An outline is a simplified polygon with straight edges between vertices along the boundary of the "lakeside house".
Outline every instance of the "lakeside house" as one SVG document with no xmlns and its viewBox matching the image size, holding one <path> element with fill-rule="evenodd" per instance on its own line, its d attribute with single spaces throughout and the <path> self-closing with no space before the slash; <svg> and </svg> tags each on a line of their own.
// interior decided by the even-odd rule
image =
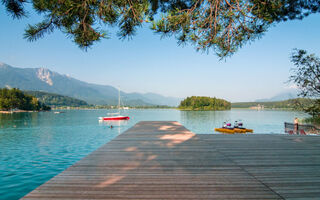
<svg viewBox="0 0 320 200">
<path fill-rule="evenodd" d="M 259 110 L 264 110 L 265 106 L 264 108 L 264 105 L 257 104 L 259 105 L 255 106 L 249 107 L 250 109 Z"/>
</svg>

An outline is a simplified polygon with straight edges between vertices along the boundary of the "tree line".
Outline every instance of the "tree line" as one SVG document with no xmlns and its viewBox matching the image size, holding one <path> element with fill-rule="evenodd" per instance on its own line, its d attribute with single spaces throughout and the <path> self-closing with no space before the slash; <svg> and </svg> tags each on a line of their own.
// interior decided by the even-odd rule
<svg viewBox="0 0 320 200">
<path fill-rule="evenodd" d="M 233 108 L 247 108 L 254 107 L 259 105 L 263 105 L 265 107 L 263 108 L 272 109 L 279 109 L 298 110 L 300 111 L 304 109 L 302 108 L 307 108 L 313 105 L 314 104 L 314 100 L 305 98 L 297 98 L 293 99 L 290 99 L 281 101 L 263 102 L 244 102 L 232 103 L 231 106 Z"/>
<path fill-rule="evenodd" d="M 231 103 L 223 99 L 213 98 L 209 97 L 191 96 L 193 97 L 188 97 L 182 101 L 181 102 L 179 106 L 179 109 L 184 110 L 200 110 L 204 111 L 209 110 L 230 110 L 231 108 Z"/>
<path fill-rule="evenodd" d="M 9 89 L 5 88 L 1 88 L 3 89 L 0 89 L 0 110 L 7 111 L 17 109 L 21 110 L 34 111 L 46 110 L 50 110 L 51 108 L 42 103 L 35 97 L 24 93 L 20 90 L 16 88 Z"/>
<path fill-rule="evenodd" d="M 51 106 L 70 106 L 75 107 L 88 106 L 88 103 L 85 101 L 78 99 L 70 97 L 52 93 L 37 91 L 24 91 L 25 94 L 27 94 L 31 95 L 35 97 L 40 101 L 45 104 Z"/>
</svg>

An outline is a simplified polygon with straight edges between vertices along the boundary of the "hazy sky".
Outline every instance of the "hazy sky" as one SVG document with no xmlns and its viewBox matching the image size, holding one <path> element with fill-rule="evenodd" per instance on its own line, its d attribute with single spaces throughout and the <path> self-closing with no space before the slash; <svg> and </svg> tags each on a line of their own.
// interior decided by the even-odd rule
<svg viewBox="0 0 320 200">
<path fill-rule="evenodd" d="M 222 61 L 212 52 L 208 54 L 199 53 L 191 46 L 179 47 L 174 38 L 160 39 L 159 35 L 155 34 L 146 27 L 139 29 L 138 34 L 131 40 L 122 41 L 117 39 L 115 32 L 111 32 L 112 39 L 106 39 L 96 44 L 86 52 L 80 49 L 61 32 L 57 31 L 35 42 L 31 43 L 22 38 L 26 24 L 40 21 L 39 16 L 30 14 L 29 18 L 21 20 L 14 20 L 4 12 L 4 7 L 0 5 L 0 61 L 16 67 L 29 68 L 44 67 L 62 74 L 67 74 L 75 78 L 92 83 L 119 86 L 124 92 L 153 92 L 168 96 L 183 97 L 195 95 L 208 96 L 223 98 L 233 102 L 238 101 L 250 101 L 258 99 L 271 97 L 286 90 L 289 86 L 285 84 L 288 78 L 291 65 L 289 58 L 293 48 L 305 49 L 320 56 L 320 14 L 312 15 L 301 21 L 297 20 L 278 24 L 270 29 L 261 39 L 246 45 L 233 56 Z"/>
</svg>

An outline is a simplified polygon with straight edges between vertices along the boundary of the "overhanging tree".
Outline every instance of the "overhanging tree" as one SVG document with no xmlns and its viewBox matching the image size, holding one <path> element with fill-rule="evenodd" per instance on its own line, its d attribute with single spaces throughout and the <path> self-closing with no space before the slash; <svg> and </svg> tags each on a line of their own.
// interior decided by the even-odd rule
<svg viewBox="0 0 320 200">
<path fill-rule="evenodd" d="M 314 117 L 320 115 L 320 58 L 313 54 L 308 54 L 307 51 L 295 49 L 291 57 L 291 62 L 296 66 L 292 70 L 292 74 L 289 78 L 289 82 L 296 84 L 300 91 L 300 96 L 310 98 L 312 105 L 304 110 Z"/>
<path fill-rule="evenodd" d="M 294 65 L 295 67 L 291 69 L 293 74 L 289 77 L 289 81 L 295 83 L 298 87 L 300 90 L 300 95 L 304 97 L 320 98 L 320 58 L 318 57 L 314 54 L 308 54 L 306 50 L 301 50 L 295 49 L 291 56 L 291 61 Z"/>
<path fill-rule="evenodd" d="M 218 56 L 223 57 L 229 56 L 236 52 L 241 46 L 262 36 L 272 24 L 283 21 L 295 19 L 301 19 L 312 13 L 320 12 L 320 0 L 68 0 L 67 0 L 33 0 L 31 2 L 35 11 L 43 16 L 43 20 L 37 24 L 29 25 L 26 30 L 25 36 L 28 40 L 33 41 L 43 37 L 45 33 L 49 33 L 57 29 L 63 31 L 67 36 L 71 37 L 80 48 L 86 48 L 91 46 L 102 38 L 108 38 L 108 34 L 107 29 L 114 26 L 119 27 L 118 36 L 121 38 L 127 38 L 133 36 L 138 28 L 144 23 L 151 23 L 151 29 L 163 36 L 175 36 L 180 44 L 190 43 L 194 45 L 197 50 L 208 51 L 212 48 Z M 27 15 L 23 6 L 28 2 L 25 0 L 2 0 L 8 11 L 14 18 L 20 18 Z"/>
</svg>

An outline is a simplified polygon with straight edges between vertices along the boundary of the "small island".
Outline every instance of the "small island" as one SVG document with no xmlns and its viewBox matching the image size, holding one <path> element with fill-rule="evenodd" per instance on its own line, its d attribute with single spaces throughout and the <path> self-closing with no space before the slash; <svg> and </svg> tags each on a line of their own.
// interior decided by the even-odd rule
<svg viewBox="0 0 320 200">
<path fill-rule="evenodd" d="M 223 99 L 213 98 L 209 97 L 197 96 L 191 96 L 193 97 L 188 97 L 182 101 L 180 102 L 179 109 L 182 110 L 204 111 L 209 111 L 226 110 L 230 110 L 231 108 L 231 103 Z"/>
<path fill-rule="evenodd" d="M 22 91 L 16 88 L 9 89 L 5 88 L 1 88 L 3 89 L 0 89 L 0 113 L 24 112 L 33 111 L 41 111 L 50 110 L 51 108 L 42 103 L 35 97 L 31 95 L 26 94 Z"/>
</svg>

